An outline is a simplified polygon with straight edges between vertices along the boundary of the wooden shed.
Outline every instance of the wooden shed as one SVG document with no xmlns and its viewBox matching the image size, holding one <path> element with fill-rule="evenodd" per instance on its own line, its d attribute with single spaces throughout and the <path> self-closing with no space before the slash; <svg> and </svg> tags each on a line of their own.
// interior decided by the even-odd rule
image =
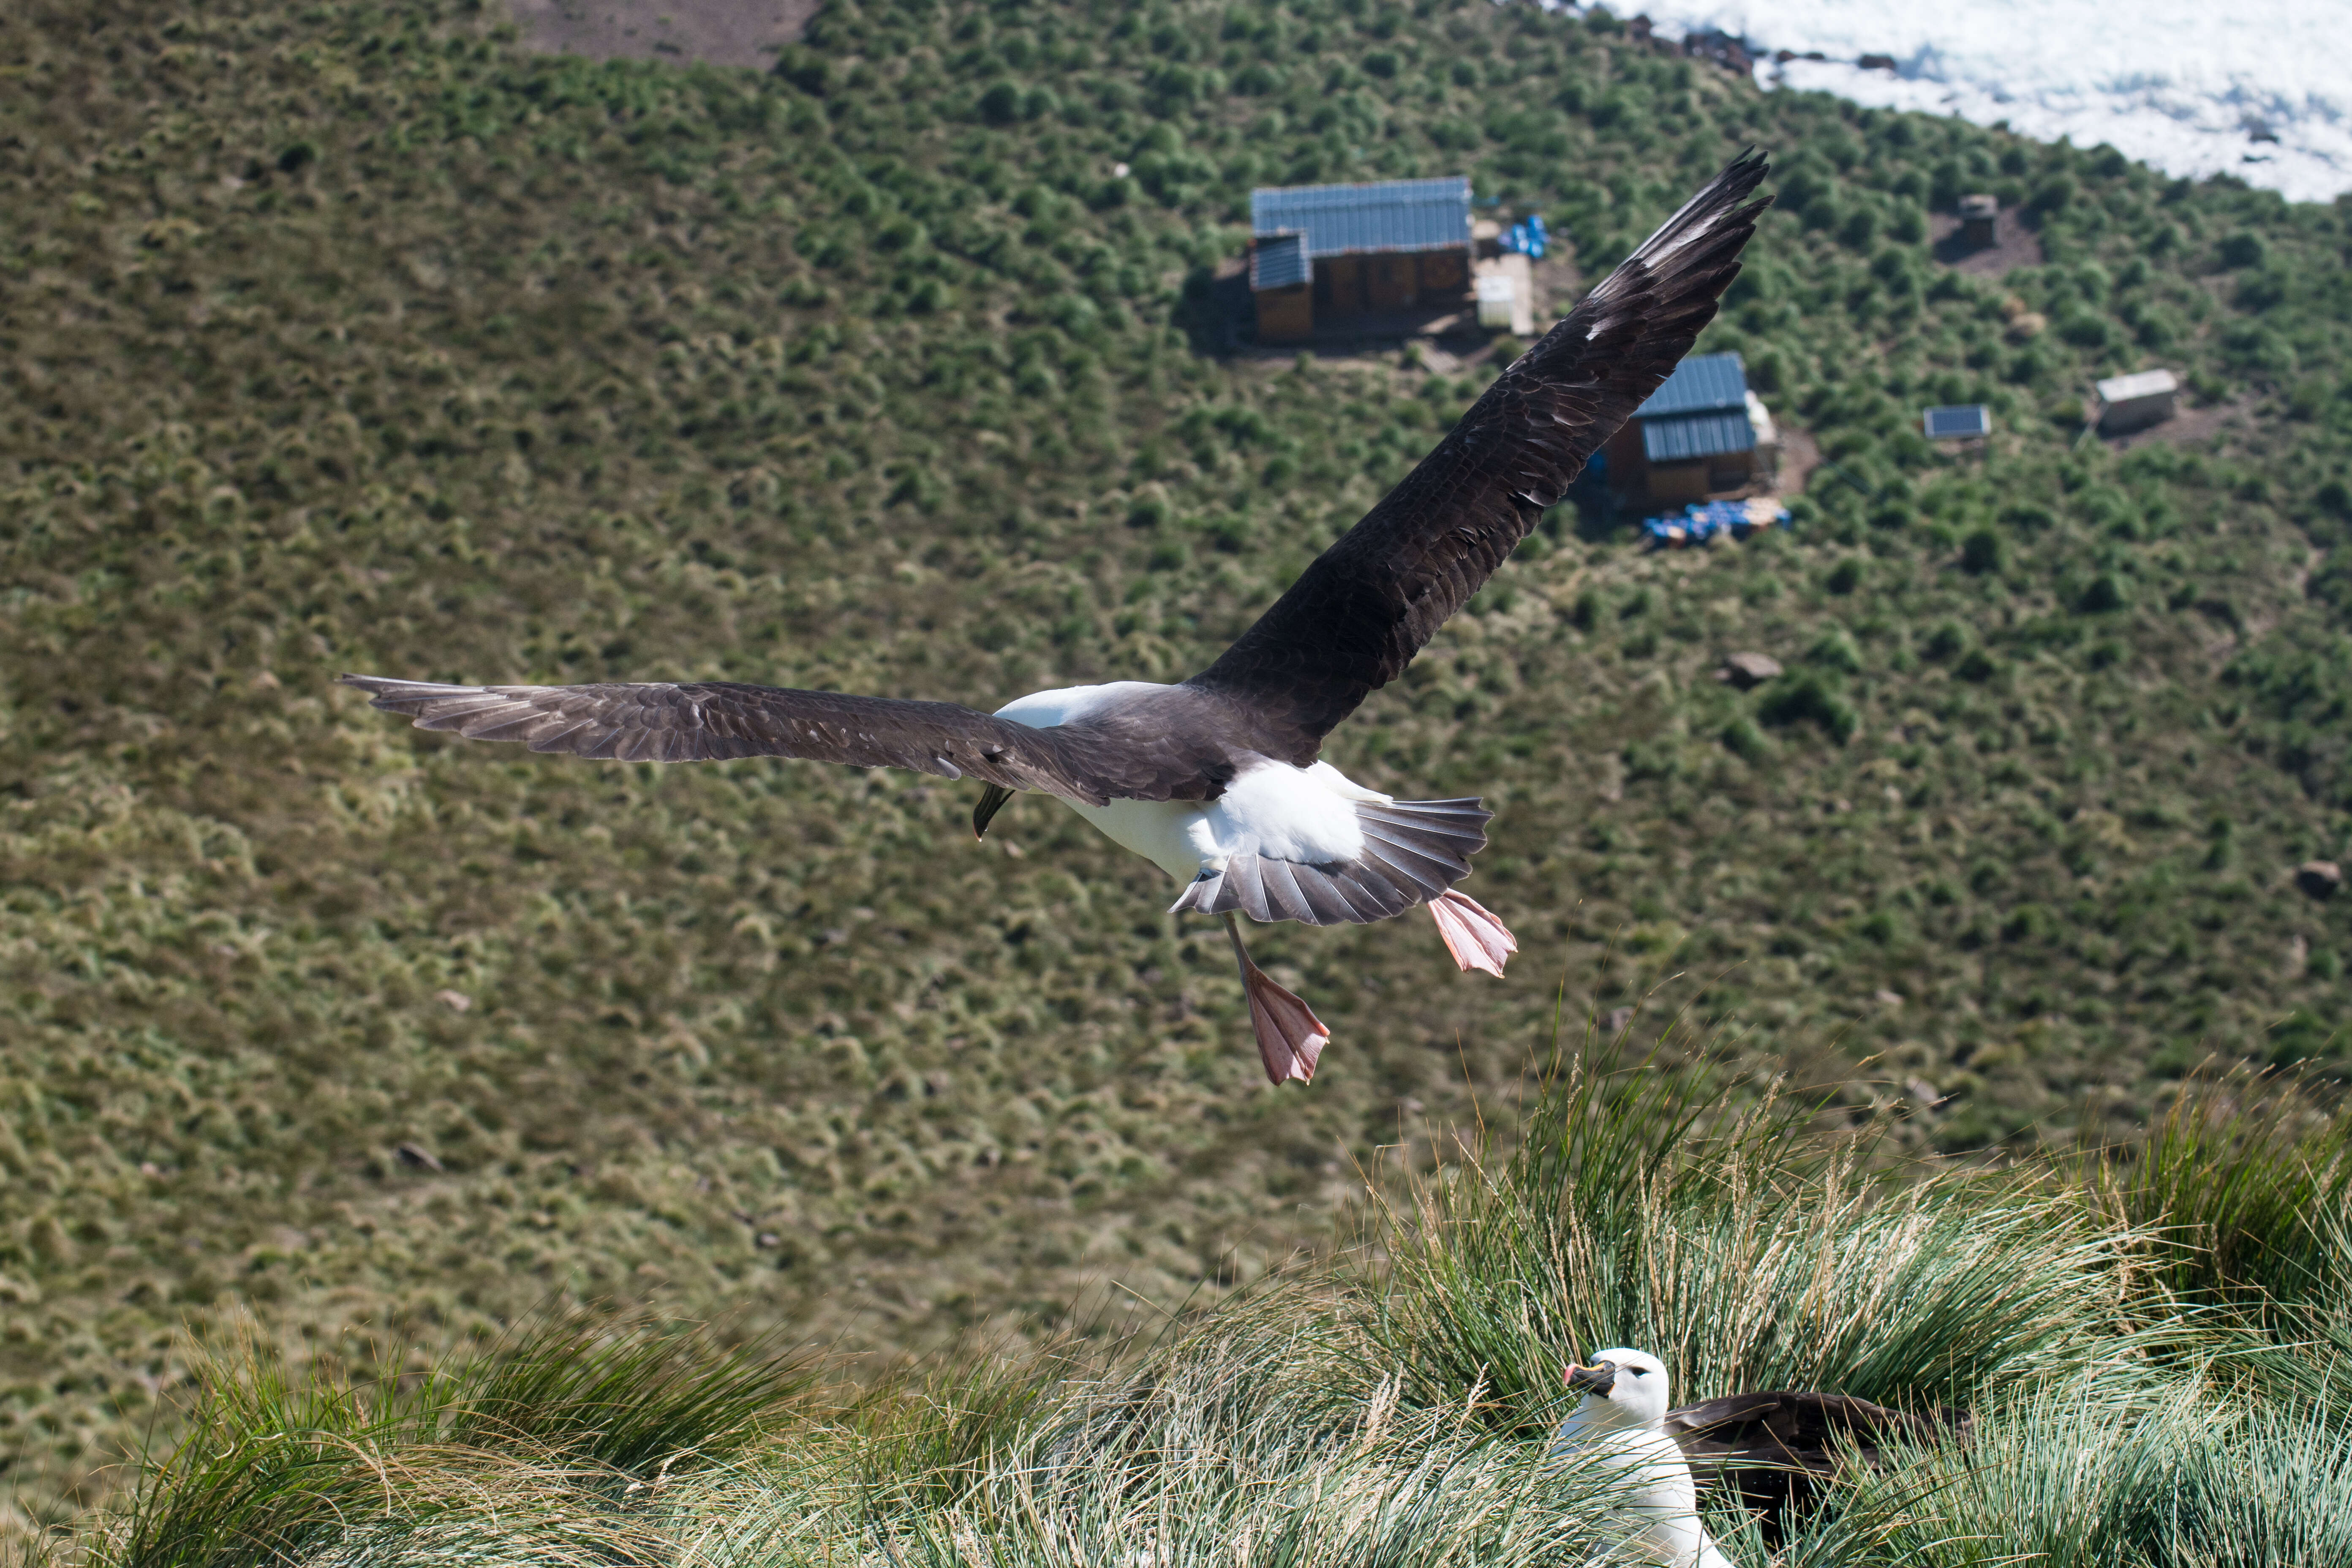
<svg viewBox="0 0 2352 1568">
<path fill-rule="evenodd" d="M 1317 321 L 1374 312 L 1403 311 L 1426 303 L 1454 303 L 1468 288 L 1470 273 L 1470 186 L 1464 176 L 1355 184 L 1257 189 L 1252 193 L 1251 280 L 1262 342 L 1293 342 L 1310 337 Z"/>
<path fill-rule="evenodd" d="M 1970 250 L 1992 248 L 1998 245 L 1999 205 L 1996 196 L 1987 194 L 1973 194 L 1961 196 L 1958 205 L 1958 214 L 1961 220 L 1961 242 L 1964 248 Z"/>
<path fill-rule="evenodd" d="M 1301 341 L 1313 331 L 1312 270 L 1304 233 L 1289 232 L 1254 237 L 1250 250 L 1249 282 L 1255 307 L 1258 336 L 1264 342 Z"/>
<path fill-rule="evenodd" d="M 1717 494 L 1738 490 L 1769 477 L 1777 466 L 1779 437 L 1769 413 L 1746 383 L 1743 361 L 1736 352 L 1687 357 L 1605 446 L 1607 482 L 1627 494 L 1656 503 L 1699 501 Z"/>
</svg>

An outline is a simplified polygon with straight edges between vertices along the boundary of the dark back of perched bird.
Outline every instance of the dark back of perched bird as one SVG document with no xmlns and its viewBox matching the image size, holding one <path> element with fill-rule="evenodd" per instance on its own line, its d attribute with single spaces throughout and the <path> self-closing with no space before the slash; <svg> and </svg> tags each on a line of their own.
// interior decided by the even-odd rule
<svg viewBox="0 0 2352 1568">
<path fill-rule="evenodd" d="M 1880 1444 L 1894 1441 L 1925 1444 L 1949 1436 L 1965 1436 L 1971 1423 L 1968 1413 L 1939 1407 L 1926 1415 L 1910 1414 L 1850 1396 L 1809 1392 L 1778 1391 L 1736 1394 L 1668 1411 L 1664 1424 L 1685 1455 L 1699 1485 L 1735 1489 L 1743 1505 L 1757 1515 L 1768 1545 L 1777 1551 L 1799 1521 L 1819 1504 L 1840 1465 L 1857 1463 L 1876 1468 Z"/>
</svg>

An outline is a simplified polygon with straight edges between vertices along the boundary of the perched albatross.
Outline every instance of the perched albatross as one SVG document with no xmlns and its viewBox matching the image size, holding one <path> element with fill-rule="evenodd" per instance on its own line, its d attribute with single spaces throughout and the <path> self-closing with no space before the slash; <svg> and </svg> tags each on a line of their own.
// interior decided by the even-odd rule
<svg viewBox="0 0 2352 1568">
<path fill-rule="evenodd" d="M 1831 1479 L 1850 1466 L 1877 1468 L 1882 1444 L 1927 1446 L 1968 1437 L 1973 1426 L 1969 1412 L 1940 1405 L 1922 1415 L 1896 1410 L 1853 1396 L 1811 1391 L 1743 1393 L 1668 1409 L 1669 1382 L 1664 1363 L 1646 1352 L 1622 1348 L 1600 1351 L 1591 1365 L 1571 1365 L 1565 1378 L 1570 1390 L 1583 1395 L 1555 1433 L 1551 1453 L 1556 1458 L 1590 1457 L 1628 1485 L 1630 1510 L 1643 1521 L 1632 1543 L 1680 1568 L 1722 1568 L 1726 1562 L 1696 1518 L 1696 1485 L 1722 1489 L 1758 1519 L 1766 1547 L 1779 1551 L 1805 1514 L 1822 1504 Z"/>
<path fill-rule="evenodd" d="M 1667 1568 L 1733 1568 L 1706 1529 L 1696 1511 L 1696 1489 L 1690 1465 L 1664 1425 L 1669 1407 L 1669 1377 L 1664 1364 L 1654 1356 L 1636 1349 L 1614 1348 L 1598 1352 L 1591 1365 L 1572 1365 L 1566 1377 L 1569 1388 L 1583 1395 L 1557 1432 L 1551 1452 L 1554 1458 L 1584 1459 L 1599 1467 L 1601 1476 L 1622 1486 L 1627 1510 L 1636 1521 L 1625 1539 L 1640 1561 Z"/>
<path fill-rule="evenodd" d="M 1444 439 L 1207 668 L 1173 687 L 1131 680 L 1034 693 L 989 714 L 958 705 L 713 682 L 478 687 L 344 675 L 380 709 L 412 716 L 419 727 L 603 760 L 662 762 L 782 756 L 976 778 L 986 787 L 972 817 L 977 834 L 1014 792 L 1049 793 L 1183 885 L 1171 910 L 1223 916 L 1236 955 L 1265 1069 L 1271 1083 L 1309 1079 L 1329 1033 L 1308 1007 L 1251 963 L 1234 916 L 1319 925 L 1379 921 L 1425 904 L 1457 965 L 1499 975 L 1517 943 L 1501 921 L 1454 888 L 1486 839 L 1479 800 L 1401 801 L 1357 784 L 1318 757 L 1324 737 L 1372 692 L 1393 679 L 1562 496 L 1590 457 L 1664 381 L 1713 315 L 1767 198 L 1749 200 L 1767 170 L 1762 154 L 1748 153 L 1724 170 L 1488 387 Z"/>
</svg>

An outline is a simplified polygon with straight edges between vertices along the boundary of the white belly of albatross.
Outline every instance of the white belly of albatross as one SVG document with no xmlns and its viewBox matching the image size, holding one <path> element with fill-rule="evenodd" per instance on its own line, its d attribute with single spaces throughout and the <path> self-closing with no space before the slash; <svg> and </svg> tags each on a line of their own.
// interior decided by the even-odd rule
<svg viewBox="0 0 2352 1568">
<path fill-rule="evenodd" d="M 1099 807 L 1078 805 L 1073 808 L 1117 843 L 1160 867 L 1180 882 L 1189 882 L 1203 871 L 1222 871 L 1231 855 L 1247 848 L 1268 858 L 1313 865 L 1353 862 L 1363 851 L 1364 838 L 1353 807 L 1360 803 L 1388 804 L 1391 797 L 1359 787 L 1330 764 L 1319 762 L 1303 769 L 1270 761 L 1238 775 L 1215 802 L 1116 800 Z"/>
<path fill-rule="evenodd" d="M 1595 1478 L 1613 1490 L 1626 1518 L 1615 1523 L 1621 1539 L 1598 1561 L 1654 1565 L 1657 1568 L 1737 1568 L 1713 1541 L 1698 1516 L 1696 1486 L 1686 1458 L 1663 1425 L 1670 1401 L 1669 1375 L 1664 1362 L 1645 1352 L 1622 1347 L 1598 1352 L 1592 1366 L 1571 1365 L 1567 1386 L 1584 1394 L 1555 1435 L 1551 1457 L 1591 1465 Z"/>
<path fill-rule="evenodd" d="M 1098 807 L 1070 802 L 1074 810 L 1118 845 L 1155 864 L 1183 884 L 1205 871 L 1222 871 L 1230 857 L 1247 848 L 1270 858 L 1316 865 L 1354 862 L 1363 852 L 1364 837 L 1354 809 L 1358 804 L 1389 805 L 1393 797 L 1359 786 L 1327 762 L 1302 768 L 1270 759 L 1237 775 L 1214 802 L 1117 799 Z M 1121 682 L 1035 693 L 997 710 L 996 716 L 1038 729 L 1069 722 L 1110 703 L 1167 688 L 1146 682 Z"/>
</svg>

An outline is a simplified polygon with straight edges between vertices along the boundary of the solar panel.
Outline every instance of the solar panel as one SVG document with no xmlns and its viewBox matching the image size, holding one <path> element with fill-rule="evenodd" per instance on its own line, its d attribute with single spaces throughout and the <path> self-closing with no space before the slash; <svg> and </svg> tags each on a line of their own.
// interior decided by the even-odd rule
<svg viewBox="0 0 2352 1568">
<path fill-rule="evenodd" d="M 1924 411 L 1924 433 L 1932 439 L 1984 437 L 1990 433 L 1989 409 L 1983 405 L 1932 406 Z"/>
</svg>

